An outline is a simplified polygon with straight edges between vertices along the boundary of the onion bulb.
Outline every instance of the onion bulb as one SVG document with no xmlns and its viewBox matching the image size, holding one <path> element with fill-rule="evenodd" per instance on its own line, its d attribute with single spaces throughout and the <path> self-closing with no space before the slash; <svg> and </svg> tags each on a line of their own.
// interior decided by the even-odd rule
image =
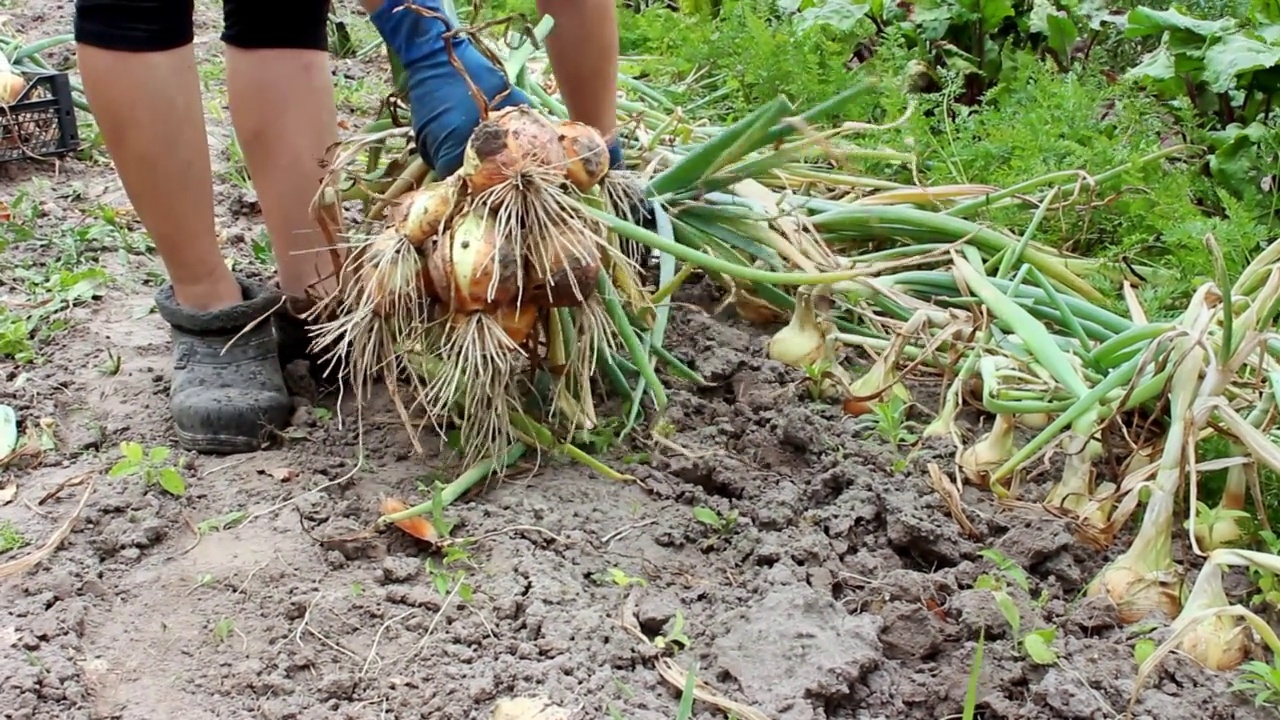
<svg viewBox="0 0 1280 720">
<path fill-rule="evenodd" d="M 1050 425 L 1053 421 L 1053 416 L 1048 413 L 1023 413 L 1016 416 L 1017 424 L 1024 428 L 1037 431 L 1042 430 Z"/>
<path fill-rule="evenodd" d="M 601 271 L 601 257 L 594 240 L 584 233 L 567 228 L 563 236 L 549 240 L 548 246 L 541 248 L 538 257 L 530 260 L 528 270 L 533 300 L 548 307 L 578 307 L 595 293 L 598 277 Z"/>
<path fill-rule="evenodd" d="M 462 216 L 455 224 L 444 241 L 436 243 L 428 261 L 430 274 L 435 288 L 454 312 L 465 313 L 481 310 L 493 303 L 503 304 L 514 300 L 519 291 L 519 258 L 508 244 L 499 241 L 492 216 L 480 209 L 475 209 Z"/>
<path fill-rule="evenodd" d="M 1016 451 L 1014 440 L 1015 417 L 1010 414 L 997 414 L 991 431 L 976 443 L 962 451 L 957 462 L 965 475 L 971 482 L 982 483 L 989 474 L 1000 467 L 1012 457 Z"/>
<path fill-rule="evenodd" d="M 1216 671 L 1235 669 L 1250 655 L 1253 645 L 1250 629 L 1247 625 L 1237 623 L 1236 618 L 1218 613 L 1201 620 L 1194 616 L 1216 609 L 1227 609 L 1230 605 L 1222 584 L 1222 553 L 1213 553 L 1202 568 L 1187 598 L 1185 605 L 1173 624 L 1174 632 L 1189 624 L 1193 623 L 1179 643 L 1179 649 L 1207 668 Z"/>
<path fill-rule="evenodd" d="M 466 145 L 461 173 L 471 192 L 477 194 L 498 186 L 523 173 L 540 170 L 553 172 L 556 177 L 562 177 L 567 158 L 556 126 L 529 106 L 513 106 L 493 113 L 476 127 Z"/>
<path fill-rule="evenodd" d="M 768 358 L 799 369 L 804 369 L 818 364 L 831 357 L 832 346 L 817 316 L 811 292 L 797 292 L 796 305 L 789 323 L 770 338 L 767 348 Z"/>
<path fill-rule="evenodd" d="M 406 193 L 394 207 L 391 213 L 391 219 L 398 229 L 413 246 L 421 248 L 430 239 L 438 234 L 452 213 L 457 197 L 458 184 L 453 181 L 444 181 L 427 185 L 420 189 Z"/>
<path fill-rule="evenodd" d="M 1130 547 L 1118 558 L 1106 567 L 1088 586 L 1087 593 L 1092 596 L 1105 593 L 1113 602 L 1122 621 L 1128 623 L 1137 622 L 1153 612 L 1159 612 L 1171 618 L 1178 616 L 1181 605 L 1181 581 L 1172 554 L 1174 515 L 1182 482 L 1186 458 L 1183 452 L 1186 437 L 1194 431 L 1189 421 L 1193 401 L 1200 386 L 1200 373 L 1204 367 L 1205 350 L 1183 338 L 1175 343 L 1174 352 L 1186 352 L 1170 381 L 1168 442 L 1163 447 L 1156 476 L 1150 487 L 1151 493 L 1138 531 Z"/>
<path fill-rule="evenodd" d="M 418 306 L 423 300 L 433 297 L 429 287 L 424 287 L 421 276 L 424 264 L 420 255 L 395 231 L 387 231 L 361 246 L 353 253 L 352 264 L 355 269 L 352 279 L 371 306 L 372 311 L 379 317 L 395 316 L 408 306 Z"/>
<path fill-rule="evenodd" d="M 24 77 L 13 69 L 6 56 L 0 50 L 0 106 L 7 106 L 18 102 L 27 89 L 27 83 Z"/>
<path fill-rule="evenodd" d="M 568 181 L 581 192 L 586 192 L 599 183 L 609 171 L 609 156 L 608 147 L 603 137 L 595 128 L 587 124 L 573 121 L 564 121 L 558 126 L 559 138 L 567 159 L 565 174 Z"/>
<path fill-rule="evenodd" d="M 513 342 L 522 346 L 530 337 L 537 323 L 538 317 L 538 308 L 530 303 L 510 303 L 495 307 L 491 314 Z"/>
</svg>

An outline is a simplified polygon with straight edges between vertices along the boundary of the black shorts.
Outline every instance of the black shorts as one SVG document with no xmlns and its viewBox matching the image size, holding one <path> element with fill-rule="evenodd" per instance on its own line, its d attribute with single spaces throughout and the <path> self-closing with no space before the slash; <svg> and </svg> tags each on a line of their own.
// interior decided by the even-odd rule
<svg viewBox="0 0 1280 720">
<path fill-rule="evenodd" d="M 75 0 L 74 34 L 77 42 L 104 49 L 128 52 L 155 52 L 175 49 L 191 44 L 194 38 L 194 0 Z M 221 38 L 229 46 L 247 49 L 301 49 L 326 51 L 328 47 L 327 28 L 330 0 L 223 0 L 224 29 Z"/>
</svg>

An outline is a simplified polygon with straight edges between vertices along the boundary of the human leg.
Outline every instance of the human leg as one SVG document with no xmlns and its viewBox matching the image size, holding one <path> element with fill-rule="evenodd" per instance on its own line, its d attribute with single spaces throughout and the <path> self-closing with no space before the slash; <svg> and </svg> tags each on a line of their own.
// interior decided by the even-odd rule
<svg viewBox="0 0 1280 720">
<path fill-rule="evenodd" d="M 553 16 L 555 24 L 546 41 L 548 57 L 562 97 L 572 119 L 593 126 L 608 138 L 613 133 L 616 123 L 616 100 L 619 44 L 615 0 L 537 0 L 537 9 L 541 14 Z"/>
<path fill-rule="evenodd" d="M 310 337 L 306 324 L 297 314 L 309 307 L 308 294 L 330 290 L 336 285 L 334 261 L 342 251 L 328 247 L 310 208 L 326 171 L 323 165 L 337 141 L 337 122 L 333 83 L 329 68 L 327 32 L 328 0 L 291 0 L 281 3 L 263 3 L 257 0 L 224 0 L 224 30 L 230 107 L 234 128 L 261 204 L 278 270 L 280 286 L 288 300 L 274 317 L 282 364 L 308 357 Z"/>
<path fill-rule="evenodd" d="M 276 356 L 275 339 L 268 322 L 247 330 L 250 322 L 275 304 L 269 293 L 233 276 L 222 258 L 214 231 L 212 181 L 198 75 L 195 67 L 191 0 L 76 0 L 75 19 L 78 59 L 87 97 L 129 199 L 154 242 L 171 280 L 155 295 L 159 315 L 172 326 L 174 364 L 169 403 L 181 444 L 194 451 L 224 453 L 252 450 L 259 445 L 265 427 L 283 425 L 291 408 Z"/>
<path fill-rule="evenodd" d="M 328 0 L 292 0 L 267 4 L 258 0 L 224 0 L 227 78 L 231 116 L 262 209 L 278 267 L 281 288 L 287 295 L 300 297 L 334 274 L 333 259 L 309 208 L 325 174 L 324 162 L 337 140 L 337 118 L 327 50 Z"/>
</svg>

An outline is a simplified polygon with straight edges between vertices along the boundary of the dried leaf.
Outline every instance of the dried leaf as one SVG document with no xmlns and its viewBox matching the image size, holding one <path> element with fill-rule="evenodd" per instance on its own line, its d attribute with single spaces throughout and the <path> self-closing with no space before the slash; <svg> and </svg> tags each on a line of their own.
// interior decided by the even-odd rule
<svg viewBox="0 0 1280 720">
<path fill-rule="evenodd" d="M 10 503 L 16 498 L 17 492 L 17 485 L 16 481 L 12 481 L 5 486 L 0 488 L 0 506 L 2 506 Z"/>
<path fill-rule="evenodd" d="M 408 534 L 423 541 L 433 543 L 439 540 L 439 534 L 431 523 L 425 518 L 421 515 L 395 522 L 396 526 Z M 404 511 L 408 509 L 407 505 L 398 498 L 383 498 L 380 509 L 384 516 Z"/>
<path fill-rule="evenodd" d="M 292 468 L 282 467 L 267 471 L 267 474 L 276 480 L 282 482 L 289 482 L 297 479 L 299 472 Z"/>
</svg>

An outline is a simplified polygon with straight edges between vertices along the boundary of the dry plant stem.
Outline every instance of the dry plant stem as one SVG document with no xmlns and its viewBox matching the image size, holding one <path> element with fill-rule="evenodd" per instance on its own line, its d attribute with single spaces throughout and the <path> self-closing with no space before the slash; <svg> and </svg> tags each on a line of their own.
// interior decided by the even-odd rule
<svg viewBox="0 0 1280 720">
<path fill-rule="evenodd" d="M 69 535 L 76 522 L 80 517 L 95 486 L 97 479 L 90 478 L 87 482 L 79 502 L 64 522 L 42 546 L 33 552 L 25 556 L 0 565 L 0 578 L 6 578 L 19 575 L 31 569 L 52 555 L 60 545 Z"/>
<path fill-rule="evenodd" d="M 438 360 L 420 398 L 425 409 L 434 420 L 452 416 L 458 422 L 464 462 L 469 466 L 500 453 L 515 441 L 508 419 L 509 413 L 518 410 L 522 404 L 516 385 L 517 374 L 526 357 L 524 350 L 509 338 L 501 326 L 487 314 L 475 313 L 458 322 L 450 318 L 443 321 L 439 341 Z"/>
</svg>

